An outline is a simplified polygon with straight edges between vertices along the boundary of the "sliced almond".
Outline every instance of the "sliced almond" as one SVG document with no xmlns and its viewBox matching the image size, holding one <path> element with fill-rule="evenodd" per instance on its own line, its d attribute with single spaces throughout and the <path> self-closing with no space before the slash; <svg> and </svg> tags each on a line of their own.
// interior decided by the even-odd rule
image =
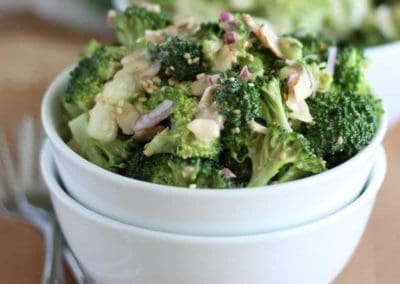
<svg viewBox="0 0 400 284">
<path fill-rule="evenodd" d="M 254 18 L 247 14 L 243 14 L 243 20 L 245 23 L 250 29 L 259 39 L 263 45 L 265 47 L 271 50 L 276 56 L 280 58 L 284 58 L 283 54 L 282 53 L 279 48 L 278 41 L 279 37 L 278 36 L 268 23 L 264 23 L 261 27 L 254 19 Z"/>
<path fill-rule="evenodd" d="M 258 36 L 260 40 L 266 48 L 269 48 L 276 56 L 280 58 L 284 58 L 284 56 L 280 50 L 279 48 L 278 41 L 279 37 L 278 36 L 273 30 L 271 27 L 265 24 L 261 28 Z"/>
<path fill-rule="evenodd" d="M 217 87 L 217 85 L 213 85 L 206 88 L 202 96 L 202 97 L 198 106 L 198 111 L 196 115 L 196 118 L 201 119 L 206 119 L 213 120 L 219 125 L 220 129 L 223 129 L 224 120 L 222 116 L 219 114 L 217 106 L 212 104 L 212 100 L 214 93 L 214 91 Z"/>
<path fill-rule="evenodd" d="M 247 27 L 250 28 L 251 31 L 256 34 L 258 31 L 260 27 L 258 23 L 256 22 L 252 16 L 248 14 L 244 14 L 242 17 L 243 20 Z"/>
<path fill-rule="evenodd" d="M 199 96 L 203 95 L 203 94 L 209 85 L 209 83 L 208 76 L 200 76 L 197 80 L 192 83 L 191 84 L 191 93 L 195 96 Z"/>
<path fill-rule="evenodd" d="M 294 95 L 293 93 L 290 93 L 287 100 L 286 99 L 286 103 L 288 107 L 292 112 L 290 115 L 292 118 L 297 119 L 301 121 L 305 122 L 310 123 L 313 119 L 311 115 L 307 104 L 305 100 L 297 100 Z"/>
<path fill-rule="evenodd" d="M 157 31 L 151 30 L 146 30 L 145 33 L 145 37 L 146 41 L 150 42 L 156 45 L 158 45 L 166 40 L 165 39 L 165 38 L 160 30 L 155 30 Z"/>
<path fill-rule="evenodd" d="M 251 121 L 250 121 L 249 125 L 250 129 L 251 129 L 256 132 L 258 133 L 265 134 L 266 134 L 268 129 L 264 126 L 260 124 L 253 120 Z"/>
<path fill-rule="evenodd" d="M 187 125 L 187 128 L 195 135 L 197 139 L 202 139 L 209 140 L 220 137 L 220 127 L 216 121 L 215 120 L 198 118 L 194 120 Z"/>
<path fill-rule="evenodd" d="M 215 61 L 215 68 L 214 66 L 215 71 L 220 72 L 224 72 L 228 70 L 232 69 L 233 63 L 233 53 L 228 45 L 224 45 L 217 54 Z"/>
<path fill-rule="evenodd" d="M 217 85 L 214 85 L 207 87 L 204 91 L 201 98 L 200 103 L 201 104 L 211 104 L 215 89 L 217 88 Z"/>
<path fill-rule="evenodd" d="M 290 116 L 301 121 L 307 122 L 311 122 L 313 118 L 310 113 L 308 106 L 305 100 L 314 92 L 315 85 L 314 79 L 311 73 L 304 67 L 295 67 L 292 73 L 289 74 L 288 81 L 288 92 L 286 102 L 288 107 L 292 112 Z"/>
<path fill-rule="evenodd" d="M 299 72 L 295 72 L 289 75 L 288 82 L 288 87 L 289 93 L 293 93 L 295 96 L 296 100 L 304 100 L 310 96 L 313 92 L 313 84 L 309 75 L 305 68 L 302 68 Z"/>
<path fill-rule="evenodd" d="M 192 16 L 174 16 L 172 20 L 173 25 L 180 29 L 184 31 L 191 30 L 195 29 L 197 27 L 197 23 L 194 17 Z"/>
</svg>

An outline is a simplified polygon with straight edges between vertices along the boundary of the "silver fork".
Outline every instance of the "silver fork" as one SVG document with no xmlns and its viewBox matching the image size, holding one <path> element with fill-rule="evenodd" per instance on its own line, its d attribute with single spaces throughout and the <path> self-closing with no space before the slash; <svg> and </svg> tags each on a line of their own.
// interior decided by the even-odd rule
<svg viewBox="0 0 400 284">
<path fill-rule="evenodd" d="M 57 225 L 53 212 L 41 208 L 33 204 L 27 197 L 28 194 L 35 196 L 40 196 L 41 201 L 49 203 L 49 198 L 43 189 L 45 188 L 38 170 L 38 154 L 43 141 L 41 133 L 36 125 L 32 116 L 26 116 L 21 121 L 17 127 L 17 136 L 15 142 L 17 149 L 18 166 L 14 161 L 4 129 L 0 126 L 0 167 L 2 166 L 0 173 L 0 185 L 3 195 L 0 204 L 0 212 L 6 216 L 11 218 L 28 222 L 37 228 L 43 234 L 45 255 L 41 284 L 64 284 L 64 278 L 62 264 L 63 255 L 70 268 L 78 284 L 85 283 L 84 275 L 78 263 L 73 254 L 65 243 L 63 243 L 62 235 Z"/>
</svg>

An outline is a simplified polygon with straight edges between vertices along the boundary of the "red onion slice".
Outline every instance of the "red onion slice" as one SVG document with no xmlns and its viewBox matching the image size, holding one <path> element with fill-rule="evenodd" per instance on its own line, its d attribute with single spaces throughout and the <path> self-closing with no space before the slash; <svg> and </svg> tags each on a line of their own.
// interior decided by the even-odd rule
<svg viewBox="0 0 400 284">
<path fill-rule="evenodd" d="M 335 67 L 337 54 L 337 47 L 335 46 L 331 46 L 333 47 L 329 47 L 328 52 L 327 64 L 326 68 L 329 73 L 333 76 L 335 71 Z"/>
<path fill-rule="evenodd" d="M 233 29 L 237 27 L 237 23 L 236 23 L 234 15 L 231 13 L 226 11 L 222 11 L 224 12 L 221 12 L 219 17 L 220 23 L 220 27 L 224 30 L 229 30 Z"/>
<path fill-rule="evenodd" d="M 217 84 L 220 77 L 220 74 L 213 74 L 215 75 L 210 75 L 208 76 L 208 80 L 209 86 L 213 86 L 213 85 Z"/>
<path fill-rule="evenodd" d="M 225 177 L 228 178 L 236 178 L 236 175 L 228 168 L 224 168 L 220 171 L 220 175 Z"/>
<path fill-rule="evenodd" d="M 232 13 L 226 11 L 222 11 L 219 16 L 220 21 L 223 22 L 229 22 L 233 21 L 234 18 Z"/>
<path fill-rule="evenodd" d="M 244 66 L 240 72 L 239 76 L 243 79 L 248 79 L 251 74 L 249 71 L 247 66 Z"/>
<path fill-rule="evenodd" d="M 138 119 L 134 124 L 132 128 L 134 132 L 138 132 L 145 129 L 152 127 L 156 125 L 160 122 L 168 118 L 169 114 L 170 114 L 173 103 L 173 102 L 169 100 L 165 100 L 153 110 L 150 112 L 138 118 Z"/>
<path fill-rule="evenodd" d="M 224 40 L 226 44 L 234 44 L 237 40 L 237 35 L 233 32 L 226 32 L 224 36 Z"/>
</svg>

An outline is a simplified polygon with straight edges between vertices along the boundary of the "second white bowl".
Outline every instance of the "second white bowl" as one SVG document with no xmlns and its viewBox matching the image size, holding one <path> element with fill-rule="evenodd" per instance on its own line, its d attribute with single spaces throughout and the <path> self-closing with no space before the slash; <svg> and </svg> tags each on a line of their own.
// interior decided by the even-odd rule
<svg viewBox="0 0 400 284">
<path fill-rule="evenodd" d="M 282 231 L 258 235 L 229 237 L 203 237 L 161 233 L 123 224 L 95 213 L 82 206 L 65 193 L 57 179 L 57 171 L 49 149 L 45 149 L 42 154 L 42 170 L 64 235 L 88 276 L 98 284 L 249 284 L 324 284 L 331 283 L 344 267 L 357 245 L 367 222 L 386 170 L 385 154 L 381 150 L 365 190 L 359 198 L 347 207 L 328 217 L 306 225 Z"/>
<path fill-rule="evenodd" d="M 44 128 L 54 150 L 55 160 L 65 187 L 72 196 L 86 207 L 103 215 L 128 224 L 159 231 L 196 235 L 239 235 L 269 232 L 302 224 L 324 217 L 342 208 L 352 202 L 360 193 L 364 186 L 386 129 L 386 117 L 383 117 L 378 131 L 372 142 L 353 158 L 335 168 L 314 176 L 283 184 L 247 189 L 213 190 L 207 189 L 188 189 L 149 183 L 125 177 L 105 170 L 89 162 L 71 150 L 58 134 L 61 126 L 59 98 L 64 94 L 68 82 L 70 69 L 63 72 L 50 86 L 44 98 L 42 106 L 42 119 Z"/>
</svg>

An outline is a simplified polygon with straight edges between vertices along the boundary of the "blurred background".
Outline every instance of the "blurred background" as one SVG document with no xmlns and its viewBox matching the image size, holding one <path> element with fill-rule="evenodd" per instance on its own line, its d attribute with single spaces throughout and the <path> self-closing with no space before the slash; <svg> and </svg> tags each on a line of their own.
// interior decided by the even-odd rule
<svg viewBox="0 0 400 284">
<path fill-rule="evenodd" d="M 132 1 L 119 0 L 0 0 L 0 122 L 11 126 L 23 113 L 32 113 L 39 119 L 39 108 L 42 96 L 48 85 L 59 72 L 76 61 L 83 44 L 93 38 L 108 42 L 113 41 L 111 30 L 106 26 L 105 17 L 111 7 L 122 9 Z M 377 58 L 391 58 L 395 61 L 400 61 L 400 48 L 385 51 L 384 44 L 397 44 L 400 37 L 400 1 L 396 0 L 255 0 L 158 0 L 152 1 L 161 4 L 168 12 L 195 16 L 200 19 L 215 19 L 221 10 L 245 11 L 267 18 L 283 33 L 305 30 L 323 34 L 341 43 L 350 43 L 365 47 L 376 46 L 371 53 L 378 49 Z M 400 278 L 400 256 L 400 218 L 396 218 L 400 213 L 398 202 L 400 198 L 399 186 L 400 162 L 400 124 L 396 123 L 396 115 L 400 109 L 400 95 L 398 89 L 380 81 L 389 78 L 392 86 L 400 79 L 396 64 L 387 64 L 387 74 L 373 73 L 370 77 L 387 88 L 385 102 L 389 106 L 392 123 L 385 141 L 389 159 L 389 169 L 384 188 L 380 195 L 368 229 L 360 246 L 349 265 L 338 279 L 337 283 L 389 284 L 398 282 Z M 40 234 L 27 225 L 8 221 L 0 216 L 0 283 L 39 283 L 41 270 L 42 246 Z"/>
</svg>

